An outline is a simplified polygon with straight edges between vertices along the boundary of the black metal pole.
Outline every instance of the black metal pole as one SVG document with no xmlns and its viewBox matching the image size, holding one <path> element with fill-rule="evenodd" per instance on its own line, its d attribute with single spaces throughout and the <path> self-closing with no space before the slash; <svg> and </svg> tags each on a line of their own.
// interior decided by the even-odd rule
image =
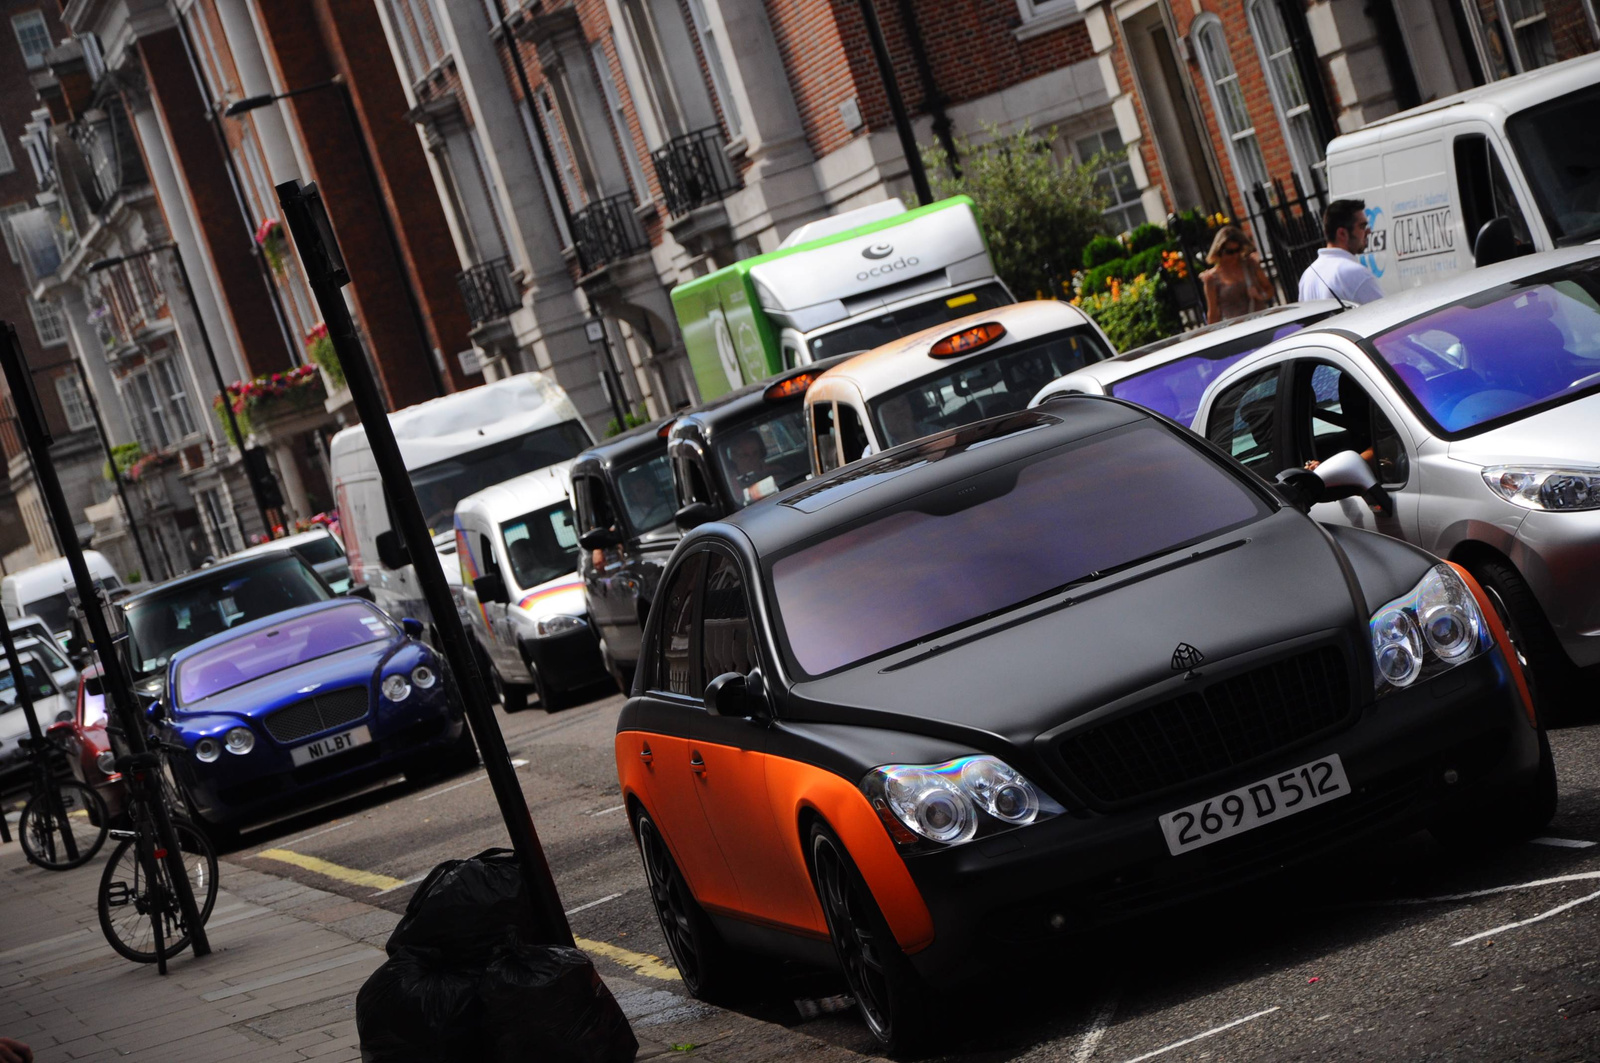
<svg viewBox="0 0 1600 1063">
<path fill-rule="evenodd" d="M 144 719 L 137 707 L 112 642 L 112 635 L 102 610 L 98 588 L 88 570 L 81 548 L 70 531 L 73 526 L 71 512 L 47 450 L 51 441 L 13 324 L 0 321 L 0 365 L 10 388 L 18 422 L 27 447 L 34 457 L 39 489 L 51 520 L 55 525 L 80 598 L 80 602 L 102 670 L 102 679 L 107 697 L 119 719 L 128 746 L 135 755 L 148 752 Z M 196 957 L 207 955 L 211 951 L 192 889 L 179 840 L 164 801 L 155 800 L 150 808 L 161 847 L 166 850 L 166 865 Z"/>
<path fill-rule="evenodd" d="M 932 116 L 932 129 L 945 153 L 951 176 L 961 179 L 960 158 L 953 136 L 953 123 L 946 108 L 949 101 L 939 86 L 928 55 L 915 9 L 914 0 L 899 0 L 899 10 L 901 19 L 923 89 L 923 108 Z"/>
<path fill-rule="evenodd" d="M 126 491 L 124 477 L 117 464 L 99 406 L 80 358 L 75 361 L 75 366 L 93 417 L 111 477 L 139 556 L 145 577 L 153 579 L 155 574 Z M 173 575 L 169 567 L 167 575 Z"/>
<path fill-rule="evenodd" d="M 921 155 L 899 87 L 892 63 L 877 15 L 873 0 L 858 0 L 877 65 L 883 82 L 888 101 L 915 190 L 922 206 L 933 202 L 933 196 Z"/>
<path fill-rule="evenodd" d="M 515 36 L 510 27 L 502 0 L 490 0 L 494 10 L 496 27 L 505 39 L 524 103 L 528 109 L 540 159 L 554 185 L 555 198 L 569 239 L 577 243 L 571 209 L 567 201 L 560 172 L 555 165 L 553 154 L 545 128 L 539 117 L 536 101 Z"/>
<path fill-rule="evenodd" d="M 570 946 L 575 942 L 492 707 L 483 678 L 479 673 L 414 490 L 394 436 L 377 382 L 361 354 L 352 319 L 340 289 L 350 280 L 316 186 L 290 181 L 276 186 L 284 219 L 291 233 L 360 417 L 401 537 L 407 549 L 441 643 L 441 651 L 461 690 L 466 714 L 519 863 L 521 875 L 551 943 Z"/>
</svg>

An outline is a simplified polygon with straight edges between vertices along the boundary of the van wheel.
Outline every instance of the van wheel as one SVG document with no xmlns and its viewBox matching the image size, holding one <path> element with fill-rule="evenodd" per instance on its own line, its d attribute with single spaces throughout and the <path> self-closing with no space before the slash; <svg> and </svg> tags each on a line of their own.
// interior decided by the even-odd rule
<svg viewBox="0 0 1600 1063">
<path fill-rule="evenodd" d="M 527 685 L 505 683 L 497 668 L 491 664 L 488 670 L 493 691 L 506 713 L 515 713 L 526 708 L 530 689 Z"/>
<path fill-rule="evenodd" d="M 1552 725 L 1568 721 L 1573 714 L 1575 670 L 1527 583 L 1512 565 L 1496 560 L 1483 560 L 1470 567 L 1507 631 L 1514 649 L 1523 665 L 1534 701 L 1536 715 L 1541 724 Z"/>
<path fill-rule="evenodd" d="M 545 678 L 541 670 L 530 663 L 528 667 L 535 681 L 535 688 L 541 707 L 548 713 L 553 713 L 566 706 L 568 699 L 568 693 L 564 691 L 555 691 Z"/>
</svg>

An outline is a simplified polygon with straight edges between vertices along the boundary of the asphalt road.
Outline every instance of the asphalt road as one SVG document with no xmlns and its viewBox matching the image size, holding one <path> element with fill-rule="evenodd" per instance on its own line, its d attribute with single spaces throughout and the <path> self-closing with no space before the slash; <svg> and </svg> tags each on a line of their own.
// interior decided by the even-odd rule
<svg viewBox="0 0 1600 1063">
<path fill-rule="evenodd" d="M 1600 1056 L 1600 840 L 1600 724 L 1561 730 L 1551 736 L 1561 782 L 1561 808 L 1542 842 L 1471 855 L 1445 850 L 1424 833 L 1306 869 L 1220 901 L 1212 900 L 1065 946 L 1045 963 L 990 956 L 999 974 L 952 999 L 953 1027 L 936 1057 L 969 1061 L 1304 1060 L 1591 1060 Z M 612 735 L 621 697 L 608 696 L 551 716 L 536 709 L 499 718 L 576 935 L 606 972 L 617 963 L 662 977 L 661 986 L 683 992 L 657 959 L 667 957 L 621 806 L 612 755 Z M 507 842 L 481 770 L 420 788 L 397 778 L 354 797 L 246 833 L 230 859 L 400 912 L 420 878 L 437 862 Z M 843 981 L 825 973 L 780 969 L 739 1009 L 860 1051 L 874 1053 L 870 1037 L 841 999 Z"/>
</svg>

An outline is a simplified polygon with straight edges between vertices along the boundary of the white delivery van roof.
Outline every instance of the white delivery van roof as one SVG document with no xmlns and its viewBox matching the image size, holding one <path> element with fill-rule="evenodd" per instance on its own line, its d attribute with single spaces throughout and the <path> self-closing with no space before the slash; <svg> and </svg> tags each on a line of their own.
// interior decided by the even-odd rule
<svg viewBox="0 0 1600 1063">
<path fill-rule="evenodd" d="M 809 222 L 797 228 L 780 242 L 779 248 L 784 249 L 845 232 L 850 229 L 905 213 L 907 209 L 903 202 L 897 198 L 890 198 L 880 202 Z"/>
<path fill-rule="evenodd" d="M 389 414 L 389 420 L 407 470 L 421 468 L 449 458 L 569 420 L 580 421 L 578 413 L 563 390 L 541 372 L 529 372 L 437 398 Z M 371 451 L 363 428 L 358 425 L 342 429 L 333 439 L 330 449 L 331 461 L 337 471 L 356 453 Z"/>
<path fill-rule="evenodd" d="M 62 593 L 75 583 L 67 560 L 63 557 L 41 563 L 4 576 L 7 600 L 16 602 L 19 613 L 26 613 L 28 604 Z M 99 580 L 115 574 L 108 561 L 98 551 L 86 550 L 83 554 L 85 563 L 92 578 Z"/>
<path fill-rule="evenodd" d="M 496 526 L 567 499 L 568 490 L 568 472 L 572 463 L 568 461 L 521 475 L 468 496 L 458 503 L 456 514 L 471 513 Z"/>
</svg>

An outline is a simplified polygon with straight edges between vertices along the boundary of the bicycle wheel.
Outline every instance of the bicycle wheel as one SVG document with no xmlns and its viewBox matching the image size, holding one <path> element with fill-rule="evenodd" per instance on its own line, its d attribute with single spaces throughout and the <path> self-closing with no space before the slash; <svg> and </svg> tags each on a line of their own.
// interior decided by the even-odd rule
<svg viewBox="0 0 1600 1063">
<path fill-rule="evenodd" d="M 22 812 L 18 826 L 19 837 L 25 856 L 32 863 L 47 870 L 68 870 L 85 864 L 96 855 L 106 840 L 108 815 L 102 800 L 92 789 L 74 780 L 55 782 L 65 820 L 50 814 L 47 793 L 38 793 L 32 796 Z"/>
<path fill-rule="evenodd" d="M 171 958 L 187 947 L 189 939 L 164 861 L 156 860 L 157 880 L 153 884 L 138 858 L 137 839 L 124 839 L 113 852 L 102 875 L 97 904 L 100 923 L 107 940 L 119 954 L 135 962 L 152 963 L 163 957 Z M 202 923 L 209 919 L 217 893 L 217 859 L 206 836 L 186 820 L 173 819 Z M 162 932 L 159 947 L 154 927 L 154 920 L 161 919 Z"/>
</svg>

